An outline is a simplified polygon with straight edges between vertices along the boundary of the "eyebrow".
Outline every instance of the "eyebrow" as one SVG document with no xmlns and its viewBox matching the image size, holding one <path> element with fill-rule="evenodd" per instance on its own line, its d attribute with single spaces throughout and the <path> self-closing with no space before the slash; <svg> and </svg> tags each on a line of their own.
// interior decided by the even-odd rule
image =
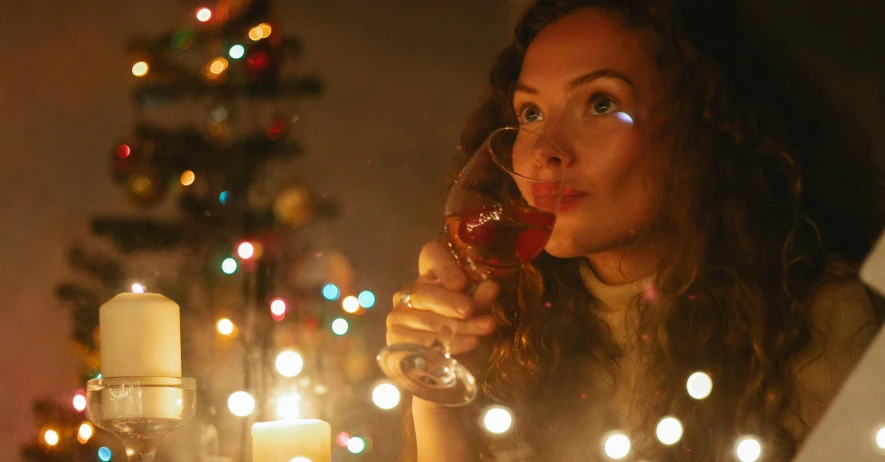
<svg viewBox="0 0 885 462">
<path fill-rule="evenodd" d="M 622 80 L 632 87 L 633 85 L 632 81 L 625 75 L 617 71 L 610 69 L 602 69 L 588 73 L 576 78 L 569 82 L 568 86 L 571 91 L 581 86 L 601 78 L 614 78 Z M 528 86 L 518 81 L 514 91 L 523 92 L 536 95 L 538 94 L 538 90 Z"/>
</svg>

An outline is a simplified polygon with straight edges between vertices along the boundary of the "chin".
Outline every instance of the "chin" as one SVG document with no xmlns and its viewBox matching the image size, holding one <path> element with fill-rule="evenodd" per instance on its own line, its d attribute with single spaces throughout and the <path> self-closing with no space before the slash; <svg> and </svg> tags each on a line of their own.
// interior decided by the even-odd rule
<svg viewBox="0 0 885 462">
<path fill-rule="evenodd" d="M 587 252 L 583 250 L 582 246 L 578 244 L 575 239 L 571 239 L 570 236 L 564 236 L 558 235 L 559 233 L 554 232 L 544 249 L 549 255 L 559 258 L 573 258 L 587 255 L 594 252 Z"/>
</svg>

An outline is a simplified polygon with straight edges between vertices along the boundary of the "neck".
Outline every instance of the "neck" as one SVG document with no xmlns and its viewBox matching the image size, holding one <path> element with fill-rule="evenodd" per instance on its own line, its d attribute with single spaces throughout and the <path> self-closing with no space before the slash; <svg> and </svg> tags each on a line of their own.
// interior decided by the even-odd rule
<svg viewBox="0 0 885 462">
<path fill-rule="evenodd" d="M 599 280 L 608 285 L 622 285 L 637 281 L 654 274 L 657 270 L 662 258 L 664 246 L 656 240 L 646 238 L 638 243 L 632 243 L 628 245 L 612 248 L 586 256 L 594 272 Z"/>
</svg>

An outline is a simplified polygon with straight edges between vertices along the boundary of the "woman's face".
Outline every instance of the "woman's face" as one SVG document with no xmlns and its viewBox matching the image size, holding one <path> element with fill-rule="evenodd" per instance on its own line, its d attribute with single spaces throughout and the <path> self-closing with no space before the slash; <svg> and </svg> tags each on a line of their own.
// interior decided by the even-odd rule
<svg viewBox="0 0 885 462">
<path fill-rule="evenodd" d="M 590 8 L 577 11 L 544 28 L 530 44 L 524 60 L 514 98 L 514 107 L 521 125 L 539 133 L 558 147 L 564 157 L 562 177 L 564 190 L 554 230 L 546 249 L 552 255 L 563 258 L 589 255 L 629 246 L 649 223 L 659 208 L 660 189 L 659 168 L 665 150 L 656 136 L 661 122 L 659 103 L 663 101 L 662 84 L 654 66 L 654 58 L 641 33 L 626 29 L 618 18 L 603 10 Z"/>
</svg>

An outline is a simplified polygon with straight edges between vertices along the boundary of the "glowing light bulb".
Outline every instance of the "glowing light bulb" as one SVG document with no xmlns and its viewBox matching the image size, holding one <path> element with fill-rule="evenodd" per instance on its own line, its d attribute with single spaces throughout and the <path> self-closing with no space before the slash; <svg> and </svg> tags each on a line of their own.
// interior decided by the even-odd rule
<svg viewBox="0 0 885 462">
<path fill-rule="evenodd" d="M 279 374 L 285 377 L 295 377 L 302 371 L 304 363 L 302 356 L 297 352 L 290 350 L 284 350 L 277 355 L 275 362 L 276 369 Z"/>
<path fill-rule="evenodd" d="M 885 450 L 885 426 L 884 426 L 880 428 L 876 434 L 875 439 L 876 444 L 879 449 Z"/>
<path fill-rule="evenodd" d="M 607 437 L 604 444 L 604 451 L 609 458 L 616 459 L 621 459 L 625 457 L 629 454 L 631 447 L 631 443 L 629 439 L 625 434 L 618 432 L 614 432 Z"/>
<path fill-rule="evenodd" d="M 699 400 L 707 398 L 711 393 L 713 384 L 710 376 L 703 372 L 696 372 L 691 374 L 686 383 L 687 391 L 691 397 Z"/>
<path fill-rule="evenodd" d="M 502 407 L 495 406 L 488 409 L 483 416 L 483 427 L 489 432 L 495 434 L 501 434 L 509 430 L 512 424 L 512 415 L 508 410 Z"/>
<path fill-rule="evenodd" d="M 337 318 L 331 323 L 331 328 L 334 334 L 341 336 L 345 335 L 349 329 L 349 323 L 345 319 L 341 318 Z"/>
<path fill-rule="evenodd" d="M 232 258 L 228 257 L 229 258 L 224 259 L 222 263 L 222 271 L 226 274 L 230 275 L 236 272 L 238 266 L 236 260 Z"/>
<path fill-rule="evenodd" d="M 229 50 L 229 56 L 233 59 L 239 59 L 243 57 L 245 53 L 245 48 L 241 45 L 237 44 L 232 46 Z"/>
<path fill-rule="evenodd" d="M 235 328 L 234 324 L 229 318 L 223 318 L 218 321 L 216 326 L 217 330 L 220 334 L 224 336 L 228 336 L 232 334 Z"/>
<path fill-rule="evenodd" d="M 754 462 L 758 460 L 761 454 L 761 445 L 757 439 L 747 436 L 749 437 L 744 437 L 739 440 L 736 446 L 736 455 L 741 462 Z"/>
<path fill-rule="evenodd" d="M 367 309 L 373 307 L 376 301 L 375 295 L 370 291 L 362 291 L 358 296 L 359 305 Z"/>
<path fill-rule="evenodd" d="M 285 314 L 287 307 L 285 301 L 281 299 L 277 298 L 277 299 L 273 300 L 270 305 L 270 309 L 271 313 L 275 316 L 281 316 Z"/>
<path fill-rule="evenodd" d="M 340 291 L 338 287 L 334 284 L 329 283 L 324 286 L 322 291 L 323 297 L 329 300 L 336 300 L 340 295 Z"/>
<path fill-rule="evenodd" d="M 342 307 L 346 312 L 350 313 L 354 313 L 358 311 L 360 306 L 359 302 L 357 298 L 353 296 L 347 296 L 342 302 Z"/>
<path fill-rule="evenodd" d="M 224 205 L 225 204 L 226 204 L 228 197 L 229 194 L 228 191 L 222 191 L 219 195 L 219 202 Z"/>
<path fill-rule="evenodd" d="M 143 61 L 139 61 L 133 65 L 131 70 L 133 75 L 137 77 L 144 77 L 149 71 L 149 66 L 147 62 Z"/>
<path fill-rule="evenodd" d="M 77 436 L 78 442 L 82 444 L 86 444 L 91 438 L 94 434 L 94 429 L 91 423 L 87 422 L 83 422 L 79 428 Z"/>
<path fill-rule="evenodd" d="M 142 284 L 138 283 L 134 283 L 131 287 L 131 291 L 134 293 L 143 293 L 145 292 L 145 288 Z"/>
<path fill-rule="evenodd" d="M 681 438 L 683 434 L 683 427 L 680 421 L 674 417 L 669 416 L 660 420 L 656 428 L 656 434 L 659 441 L 665 445 L 672 445 L 678 442 Z"/>
<path fill-rule="evenodd" d="M 118 158 L 124 159 L 128 157 L 131 153 L 131 149 L 127 144 L 123 144 L 119 146 L 117 150 L 117 154 Z"/>
<path fill-rule="evenodd" d="M 300 406 L 301 396 L 296 393 L 292 394 L 280 396 L 277 400 L 276 406 L 276 410 L 278 417 L 284 420 L 298 420 L 300 413 Z"/>
<path fill-rule="evenodd" d="M 270 36 L 272 32 L 272 30 L 271 26 L 267 23 L 261 23 L 256 27 L 261 30 L 262 36 L 262 38 L 266 38 Z"/>
<path fill-rule="evenodd" d="M 231 394 L 228 400 L 228 407 L 231 413 L 240 417 L 245 417 L 251 415 L 255 408 L 255 399 L 250 393 L 243 391 L 238 391 Z"/>
<path fill-rule="evenodd" d="M 225 71 L 228 66 L 228 62 L 224 57 L 220 57 L 215 59 L 210 63 L 209 67 L 209 71 L 213 74 L 218 75 Z"/>
<path fill-rule="evenodd" d="M 264 38 L 262 29 L 260 27 L 256 26 L 254 27 L 253 27 L 249 30 L 248 35 L 249 39 L 253 41 L 258 41 Z"/>
<path fill-rule="evenodd" d="M 58 444 L 60 439 L 59 434 L 54 430 L 48 430 L 44 432 L 43 437 L 45 443 L 50 446 L 54 446 Z"/>
<path fill-rule="evenodd" d="M 364 439 L 360 437 L 353 437 L 348 440 L 346 447 L 350 453 L 357 454 L 362 453 L 366 447 L 366 443 Z"/>
<path fill-rule="evenodd" d="M 309 458 L 302 456 L 298 456 L 288 461 L 291 462 L 312 462 Z"/>
<path fill-rule="evenodd" d="M 195 17 L 201 22 L 206 22 L 210 20 L 212 16 L 212 11 L 208 8 L 202 7 L 197 9 L 195 13 Z"/>
<path fill-rule="evenodd" d="M 107 447 L 101 447 L 98 451 L 98 458 L 103 462 L 107 462 L 111 460 L 112 456 L 112 451 Z"/>
<path fill-rule="evenodd" d="M 397 387 L 389 383 L 380 383 L 373 388 L 372 395 L 373 402 L 379 409 L 389 410 L 394 408 L 400 403 L 401 395 Z"/>
<path fill-rule="evenodd" d="M 83 394 L 78 392 L 73 399 L 73 406 L 79 413 L 86 409 L 87 402 L 86 398 Z"/>
<path fill-rule="evenodd" d="M 241 242 L 237 248 L 237 252 L 240 258 L 244 259 L 248 259 L 254 256 L 255 250 L 254 245 L 249 242 Z"/>
<path fill-rule="evenodd" d="M 189 186 L 193 184 L 195 180 L 195 173 L 190 170 L 186 170 L 181 174 L 180 179 L 180 183 L 185 186 Z"/>
</svg>

